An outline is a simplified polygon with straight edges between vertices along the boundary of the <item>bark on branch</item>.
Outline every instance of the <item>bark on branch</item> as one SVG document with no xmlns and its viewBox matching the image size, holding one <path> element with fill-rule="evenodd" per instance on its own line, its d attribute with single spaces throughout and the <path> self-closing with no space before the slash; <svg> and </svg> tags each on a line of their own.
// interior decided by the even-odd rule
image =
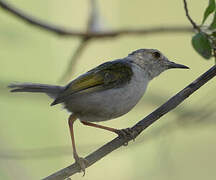
<svg viewBox="0 0 216 180">
<path fill-rule="evenodd" d="M 168 26 L 161 27 L 161 26 L 149 28 L 124 29 L 108 31 L 94 32 L 82 32 L 77 30 L 73 30 L 61 27 L 58 26 L 38 19 L 30 15 L 11 5 L 3 0 L 0 0 L 0 7 L 8 12 L 12 15 L 18 18 L 23 21 L 28 23 L 48 32 L 63 36 L 77 37 L 96 38 L 108 38 L 115 37 L 123 35 L 146 35 L 160 33 L 189 33 L 193 32 L 193 29 L 189 26 L 172 26 L 168 27 Z"/>
<path fill-rule="evenodd" d="M 211 79 L 216 76 L 216 65 L 215 65 L 207 71 L 186 87 L 174 96 L 171 98 L 165 103 L 150 114 L 136 124 L 131 128 L 134 133 L 135 137 L 136 137 L 145 129 L 155 122 L 161 117 L 176 107 L 198 89 L 206 83 Z M 117 137 L 86 157 L 86 159 L 89 163 L 88 167 L 92 165 L 105 156 L 113 151 L 117 149 L 126 143 L 132 140 L 133 139 L 127 138 L 129 139 L 122 139 L 124 138 Z M 80 170 L 77 164 L 73 164 L 61 170 L 60 170 L 45 178 L 42 180 L 61 180 L 69 177 L 74 174 L 78 172 L 80 172 Z"/>
</svg>

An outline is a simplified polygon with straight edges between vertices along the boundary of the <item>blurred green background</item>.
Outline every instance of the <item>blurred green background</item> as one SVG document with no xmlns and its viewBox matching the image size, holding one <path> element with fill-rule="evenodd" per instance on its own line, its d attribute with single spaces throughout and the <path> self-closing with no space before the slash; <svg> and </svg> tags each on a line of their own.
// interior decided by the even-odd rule
<svg viewBox="0 0 216 180">
<path fill-rule="evenodd" d="M 21 179 L 40 179 L 73 163 L 71 144 L 67 121 L 69 114 L 59 106 L 49 107 L 52 100 L 42 94 L 11 94 L 6 87 L 10 82 L 35 82 L 57 84 L 59 79 L 67 68 L 67 64 L 79 43 L 79 38 L 57 36 L 26 24 L 0 9 L 0 179 L 8 180 Z M 155 123 L 137 138 L 135 142 L 129 143 L 128 147 L 123 147 L 107 156 L 88 169 L 84 178 L 79 174 L 74 175 L 72 179 L 98 180 L 119 179 L 129 180 L 136 179 L 164 180 L 171 179 L 175 180 L 186 179 L 216 179 L 215 169 L 216 165 L 215 100 L 216 80 L 213 79 L 195 93 L 176 109 L 165 116 Z M 73 78 L 102 63 L 109 60 L 124 57 L 133 50 L 141 48 L 155 48 L 161 50 L 166 56 L 174 61 L 189 66 L 192 70 L 171 70 L 164 73 L 151 82 L 144 97 L 136 107 L 126 115 L 118 119 L 102 123 L 110 127 L 123 128 L 131 126 L 148 114 L 172 96 L 213 65 L 213 60 L 205 61 L 192 49 L 191 42 L 192 33 L 174 33 L 143 36 L 125 36 L 112 39 L 104 39 L 93 41 L 82 54 L 74 71 Z M 97 0 L 103 23 L 109 29 L 115 29 L 131 27 L 140 27 L 190 25 L 185 16 L 182 1 L 172 0 L 157 1 L 123 0 L 111 0 L 107 1 Z M 55 0 L 42 0 L 38 1 L 20 0 L 10 0 L 9 2 L 26 12 L 34 16 L 52 23 L 79 30 L 85 30 L 88 14 L 88 1 L 82 0 L 61 1 Z M 86 156 L 116 136 L 107 132 L 89 127 L 85 127 L 77 121 L 75 125 L 75 134 L 78 151 L 81 156 Z M 189 0 L 190 13 L 194 20 L 200 23 L 207 1 Z"/>
</svg>

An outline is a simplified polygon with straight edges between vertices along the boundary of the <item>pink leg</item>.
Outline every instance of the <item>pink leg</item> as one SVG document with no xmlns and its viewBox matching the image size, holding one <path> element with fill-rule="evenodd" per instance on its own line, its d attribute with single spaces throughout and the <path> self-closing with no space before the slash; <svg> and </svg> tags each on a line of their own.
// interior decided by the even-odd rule
<svg viewBox="0 0 216 180">
<path fill-rule="evenodd" d="M 73 114 L 69 117 L 68 121 L 70 132 L 72 144 L 73 152 L 73 156 L 76 162 L 80 166 L 81 172 L 82 170 L 84 174 L 83 175 L 84 177 L 85 173 L 85 169 L 88 164 L 88 161 L 83 158 L 79 157 L 77 153 L 75 143 L 74 132 L 73 125 L 75 121 L 78 118 Z"/>
<path fill-rule="evenodd" d="M 83 124 L 89 126 L 102 129 L 110 131 L 115 133 L 118 134 L 119 130 L 114 128 L 109 128 L 111 127 L 103 126 L 98 124 L 90 123 L 92 122 L 81 121 Z"/>
</svg>

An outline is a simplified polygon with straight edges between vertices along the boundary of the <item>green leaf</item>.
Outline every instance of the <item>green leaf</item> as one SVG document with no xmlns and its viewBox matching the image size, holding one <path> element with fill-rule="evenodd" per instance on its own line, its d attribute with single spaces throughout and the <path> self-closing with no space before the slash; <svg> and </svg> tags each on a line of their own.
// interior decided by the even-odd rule
<svg viewBox="0 0 216 180">
<path fill-rule="evenodd" d="M 192 43 L 193 47 L 202 57 L 206 59 L 210 59 L 211 57 L 212 51 L 211 44 L 206 34 L 205 34 L 201 32 L 200 32 L 196 34 L 195 34 L 192 39 Z"/>
<path fill-rule="evenodd" d="M 211 30 L 216 29 L 216 13 L 215 11 L 213 20 L 210 26 L 210 28 Z"/>
<path fill-rule="evenodd" d="M 214 12 L 215 10 L 215 0 L 209 0 L 209 4 L 205 11 L 203 18 L 202 24 L 203 24 L 210 14 Z"/>
</svg>

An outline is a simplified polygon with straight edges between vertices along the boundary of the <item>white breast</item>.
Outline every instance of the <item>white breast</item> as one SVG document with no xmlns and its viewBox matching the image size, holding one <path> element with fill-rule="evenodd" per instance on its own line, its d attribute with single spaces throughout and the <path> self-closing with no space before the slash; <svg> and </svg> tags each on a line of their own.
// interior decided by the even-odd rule
<svg viewBox="0 0 216 180">
<path fill-rule="evenodd" d="M 119 88 L 109 89 L 105 91 L 97 92 L 80 96 L 77 96 L 71 99 L 69 104 L 67 105 L 67 109 L 72 112 L 76 114 L 79 119 L 83 121 L 103 121 L 111 119 L 116 118 L 128 112 L 136 105 L 143 95 L 146 89 L 148 82 L 148 78 L 143 69 L 138 66 L 134 64 L 132 66 L 133 74 L 132 78 L 128 84 L 124 86 Z"/>
</svg>

